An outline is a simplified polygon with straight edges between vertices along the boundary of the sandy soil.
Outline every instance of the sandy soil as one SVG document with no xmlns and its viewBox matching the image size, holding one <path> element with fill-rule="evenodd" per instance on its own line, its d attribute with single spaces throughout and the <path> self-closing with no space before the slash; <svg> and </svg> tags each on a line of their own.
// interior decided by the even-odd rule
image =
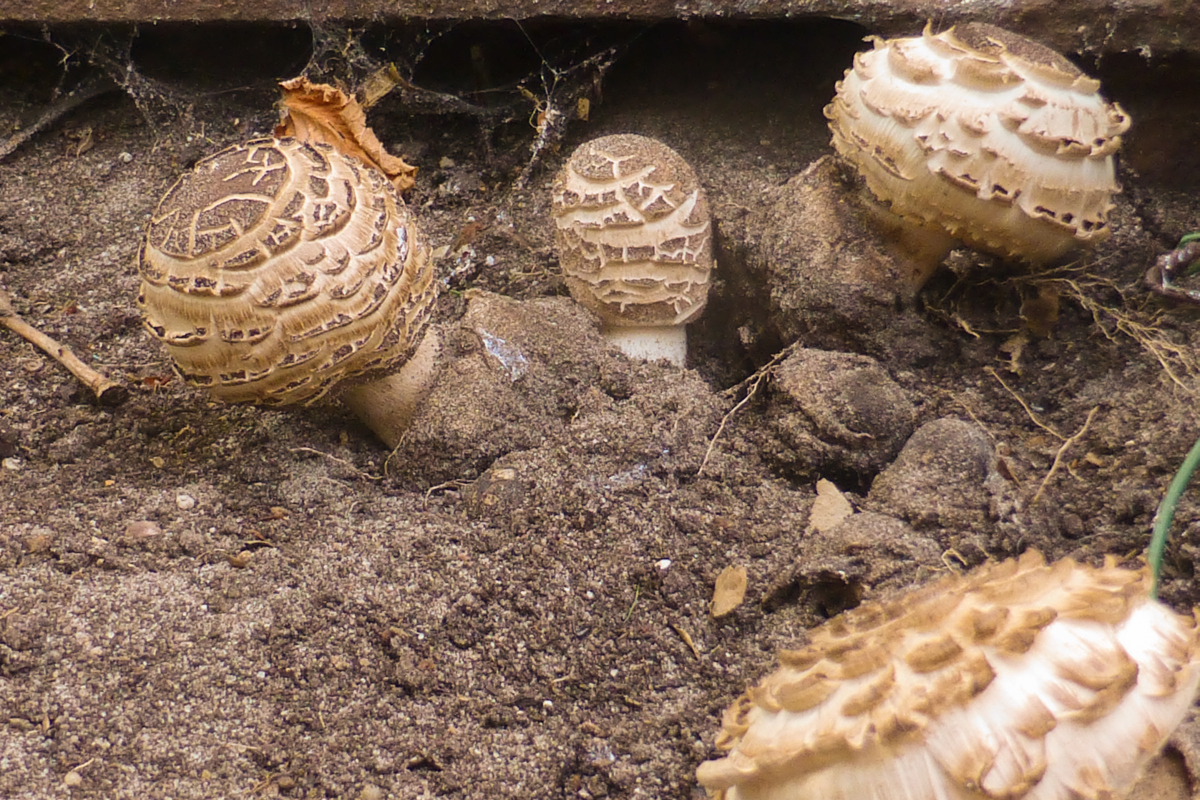
<svg viewBox="0 0 1200 800">
<path fill-rule="evenodd" d="M 216 405 L 172 376 L 165 354 L 139 327 L 135 257 L 149 212 L 180 171 L 203 155 L 272 127 L 275 80 L 304 68 L 307 34 L 226 32 L 244 55 L 218 61 L 204 56 L 203 36 L 167 31 L 140 40 L 134 60 L 177 104 L 113 92 L 92 100 L 0 162 L 0 280 L 25 318 L 131 388 L 125 405 L 99 408 L 67 373 L 16 336 L 0 332 L 0 797 L 23 798 L 380 797 L 695 798 L 694 767 L 710 755 L 721 710 L 811 626 L 865 598 L 1028 548 L 1089 560 L 1142 552 L 1159 496 L 1196 436 L 1196 314 L 1149 297 L 1140 281 L 1152 258 L 1200 223 L 1197 95 L 1200 71 L 1195 61 L 1114 56 L 1089 65 L 1133 115 L 1113 239 L 1053 284 L 1062 301 L 1048 337 L 1032 334 L 1020 314 L 1045 283 L 976 255 L 959 252 L 911 307 L 880 316 L 857 356 L 854 336 L 815 317 L 784 316 L 765 283 L 767 245 L 787 223 L 784 184 L 829 149 L 821 110 L 864 31 L 843 25 L 667 26 L 600 30 L 594 42 L 629 41 L 590 107 L 520 191 L 512 187 L 533 142 L 528 101 L 498 125 L 466 115 L 420 113 L 388 98 L 371 115 L 382 140 L 422 168 L 411 199 L 434 245 L 466 244 L 441 266 L 448 284 L 439 313 L 456 367 L 413 435 L 394 455 L 338 408 L 291 412 Z M 706 318 L 693 328 L 691 370 L 633 363 L 602 345 L 591 319 L 564 297 L 551 246 L 546 185 L 571 149 L 588 137 L 634 131 L 664 139 L 695 165 L 717 220 L 720 273 Z M 429 88 L 460 93 L 537 72 L 538 60 L 518 31 L 467 30 L 436 40 L 416 77 Z M 7 37 L 0 61 L 0 131 L 30 123 L 52 98 L 61 52 L 35 41 Z M 1164 598 L 1181 610 L 1194 604 L 1200 503 L 1185 498 L 1168 558 Z M 826 537 L 809 526 L 816 478 L 833 478 L 862 514 Z M 747 601 L 719 620 L 706 610 L 717 574 L 732 564 L 749 569 Z M 481 346 L 480 328 L 505 339 L 529 364 L 519 377 Z M 803 348 L 769 381 L 746 380 L 799 335 Z M 545 32 L 539 42 L 549 63 L 587 49 Z M 1186 725 L 1176 745 L 1194 765 L 1193 726 Z"/>
</svg>

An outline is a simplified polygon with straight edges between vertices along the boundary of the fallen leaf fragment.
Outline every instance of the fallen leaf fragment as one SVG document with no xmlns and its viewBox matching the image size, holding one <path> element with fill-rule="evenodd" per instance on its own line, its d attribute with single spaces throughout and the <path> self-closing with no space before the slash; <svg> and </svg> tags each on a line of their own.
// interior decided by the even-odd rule
<svg viewBox="0 0 1200 800">
<path fill-rule="evenodd" d="M 678 625 L 672 624 L 671 627 L 690 649 L 697 661 L 701 659 L 701 653 L 687 630 Z"/>
<path fill-rule="evenodd" d="M 851 504 L 832 482 L 821 478 L 817 483 L 816 488 L 817 496 L 810 513 L 808 531 L 815 531 L 823 534 L 831 530 L 854 512 Z"/>
<path fill-rule="evenodd" d="M 748 577 L 747 568 L 730 566 L 724 569 L 717 578 L 711 603 L 709 608 L 712 618 L 719 618 L 728 614 L 741 605 L 744 600 L 747 589 Z"/>
<path fill-rule="evenodd" d="M 279 84 L 283 92 L 284 116 L 274 132 L 276 137 L 294 137 L 309 143 L 325 143 L 382 171 L 398 189 L 403 190 L 413 186 L 416 167 L 406 163 L 402 158 L 389 154 L 366 122 L 365 111 L 356 99 L 328 84 L 315 84 L 302 76 Z"/>
</svg>

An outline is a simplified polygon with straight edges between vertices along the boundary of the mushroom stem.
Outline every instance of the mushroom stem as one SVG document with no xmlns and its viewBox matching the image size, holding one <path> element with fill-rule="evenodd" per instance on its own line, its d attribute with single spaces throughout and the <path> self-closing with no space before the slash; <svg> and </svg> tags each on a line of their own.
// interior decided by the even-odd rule
<svg viewBox="0 0 1200 800">
<path fill-rule="evenodd" d="M 685 364 L 687 348 L 686 325 L 679 324 L 667 326 L 613 326 L 605 325 L 602 331 L 604 337 L 623 352 L 630 357 L 650 361 L 665 359 L 681 369 Z"/>
<path fill-rule="evenodd" d="M 414 354 L 395 372 L 376 380 L 353 387 L 342 396 L 342 402 L 390 448 L 397 447 L 414 418 L 420 405 L 434 384 L 442 347 L 440 334 L 436 328 L 430 327 Z"/>
<path fill-rule="evenodd" d="M 923 287 L 958 243 L 956 239 L 944 231 L 901 217 L 877 202 L 865 190 L 862 194 L 863 204 L 879 232 L 879 237 L 896 257 L 897 265 L 908 273 L 903 276 L 903 281 L 913 297 Z"/>
</svg>

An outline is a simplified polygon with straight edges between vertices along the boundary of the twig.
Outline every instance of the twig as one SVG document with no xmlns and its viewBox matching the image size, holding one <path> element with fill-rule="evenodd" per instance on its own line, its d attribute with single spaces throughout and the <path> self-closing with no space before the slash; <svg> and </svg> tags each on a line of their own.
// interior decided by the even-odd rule
<svg viewBox="0 0 1200 800">
<path fill-rule="evenodd" d="M 1085 435 L 1099 409 L 1099 405 L 1092 408 L 1080 430 L 1065 441 L 1056 453 L 1050 469 L 1042 481 L 1030 502 L 1030 507 L 1036 505 L 1044 490 L 1057 472 L 1068 449 Z"/>
<path fill-rule="evenodd" d="M 123 403 L 128 397 L 128 391 L 125 386 L 113 381 L 90 367 L 76 356 L 71 350 L 26 322 L 16 313 L 7 292 L 0 290 L 0 323 L 45 352 L 65 367 L 93 393 L 100 405 L 113 406 Z"/>
</svg>

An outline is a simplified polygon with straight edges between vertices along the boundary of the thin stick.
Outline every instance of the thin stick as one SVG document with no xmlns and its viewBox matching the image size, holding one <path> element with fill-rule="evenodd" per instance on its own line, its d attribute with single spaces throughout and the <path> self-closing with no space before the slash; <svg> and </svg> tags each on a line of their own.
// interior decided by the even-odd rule
<svg viewBox="0 0 1200 800">
<path fill-rule="evenodd" d="M 1157 599 L 1160 582 L 1162 562 L 1170 528 L 1172 524 L 1177 505 L 1193 474 L 1200 465 L 1200 440 L 1197 440 L 1185 458 L 1183 463 L 1171 483 L 1155 515 L 1152 537 L 1147 552 L 1147 561 L 1152 571 L 1151 599 Z"/>
<path fill-rule="evenodd" d="M 12 305 L 8 293 L 0 289 L 0 323 L 45 352 L 65 367 L 93 393 L 100 404 L 113 407 L 122 403 L 128 398 L 128 390 L 122 385 L 113 381 L 90 367 L 76 356 L 70 349 L 38 330 L 18 316 Z"/>
<path fill-rule="evenodd" d="M 1100 407 L 1096 405 L 1089 413 L 1083 425 L 1079 431 L 1064 441 L 1062 445 L 1056 453 L 1050 469 L 1039 486 L 1030 503 L 1030 508 L 1037 503 L 1046 487 L 1059 469 L 1066 451 L 1074 444 L 1085 435 Z"/>
</svg>

